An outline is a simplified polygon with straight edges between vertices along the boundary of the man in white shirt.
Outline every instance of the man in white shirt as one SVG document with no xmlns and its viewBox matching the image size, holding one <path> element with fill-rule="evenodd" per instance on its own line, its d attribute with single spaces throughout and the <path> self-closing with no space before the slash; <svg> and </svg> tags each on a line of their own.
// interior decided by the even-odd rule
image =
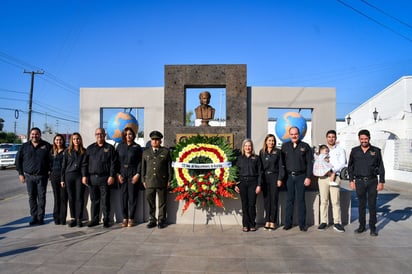
<svg viewBox="0 0 412 274">
<path fill-rule="evenodd" d="M 343 148 L 336 144 L 336 130 L 329 130 L 326 134 L 326 139 L 329 150 L 330 162 L 332 165 L 332 171 L 336 174 L 335 181 L 329 182 L 329 185 L 325 184 L 319 184 L 319 189 L 321 202 L 320 211 L 321 223 L 318 228 L 319 230 L 323 230 L 327 228 L 328 221 L 329 201 L 329 195 L 332 205 L 333 219 L 334 225 L 334 229 L 339 232 L 343 232 L 345 231 L 342 225 L 341 219 L 340 196 L 340 174 L 341 170 L 345 167 L 346 163 L 346 154 Z"/>
</svg>

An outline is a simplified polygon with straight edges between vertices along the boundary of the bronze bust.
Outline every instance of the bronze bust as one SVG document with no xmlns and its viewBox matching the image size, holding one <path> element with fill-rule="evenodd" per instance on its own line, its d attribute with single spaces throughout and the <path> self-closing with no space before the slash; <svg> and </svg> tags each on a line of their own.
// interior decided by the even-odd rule
<svg viewBox="0 0 412 274">
<path fill-rule="evenodd" d="M 211 96 L 210 92 L 206 91 L 204 91 L 199 94 L 200 105 L 195 109 L 196 117 L 196 119 L 201 119 L 201 125 L 199 126 L 209 126 L 209 120 L 212 120 L 214 117 L 215 109 L 209 105 Z"/>
</svg>

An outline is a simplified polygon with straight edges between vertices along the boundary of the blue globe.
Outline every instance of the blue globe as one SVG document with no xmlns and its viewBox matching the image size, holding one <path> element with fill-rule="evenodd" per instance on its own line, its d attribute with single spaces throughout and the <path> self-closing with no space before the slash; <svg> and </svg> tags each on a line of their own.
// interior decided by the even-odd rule
<svg viewBox="0 0 412 274">
<path fill-rule="evenodd" d="M 307 130 L 307 124 L 305 118 L 300 115 L 299 113 L 293 112 L 287 112 L 282 116 L 277 119 L 275 127 L 275 131 L 278 138 L 283 142 L 288 142 L 290 141 L 289 130 L 291 127 L 296 127 L 299 129 L 300 133 L 300 139 L 302 140 L 306 134 Z"/>
<path fill-rule="evenodd" d="M 132 114 L 123 112 L 119 112 L 111 117 L 108 121 L 107 128 L 107 133 L 108 137 L 118 143 L 122 142 L 122 133 L 124 129 L 124 128 L 129 127 L 133 129 L 137 136 L 138 130 L 138 122 L 134 116 Z"/>
</svg>

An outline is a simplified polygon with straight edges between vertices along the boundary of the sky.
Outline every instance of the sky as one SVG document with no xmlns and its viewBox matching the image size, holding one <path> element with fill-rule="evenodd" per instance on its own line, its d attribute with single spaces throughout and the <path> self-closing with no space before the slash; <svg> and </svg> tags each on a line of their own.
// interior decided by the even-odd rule
<svg viewBox="0 0 412 274">
<path fill-rule="evenodd" d="M 217 64 L 247 64 L 247 86 L 336 87 L 336 118 L 343 118 L 361 104 L 403 76 L 412 75 L 412 1 L 406 0 L 381 1 L 373 0 L 290 0 L 286 1 L 268 0 L 210 0 L 206 1 L 184 0 L 165 1 L 161 0 L 65 0 L 1 0 L 0 8 L 0 117 L 5 120 L 4 131 L 26 134 L 31 78 L 31 71 L 44 73 L 34 75 L 33 107 L 32 124 L 43 129 L 45 124 L 59 132 L 74 132 L 79 130 L 79 88 L 98 87 L 164 87 L 164 65 Z"/>
</svg>

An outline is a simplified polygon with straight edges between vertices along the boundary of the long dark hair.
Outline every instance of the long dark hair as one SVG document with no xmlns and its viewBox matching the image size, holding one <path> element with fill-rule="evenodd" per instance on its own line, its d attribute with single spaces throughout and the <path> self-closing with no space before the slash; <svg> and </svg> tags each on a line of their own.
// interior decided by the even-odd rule
<svg viewBox="0 0 412 274">
<path fill-rule="evenodd" d="M 56 156 L 58 153 L 58 148 L 56 144 L 55 143 L 56 138 L 60 137 L 62 140 L 63 142 L 62 147 L 63 151 L 66 147 L 65 137 L 61 134 L 56 134 L 53 139 L 53 156 Z"/>
<path fill-rule="evenodd" d="M 133 140 L 135 140 L 136 136 L 136 134 L 132 128 L 130 127 L 125 127 L 122 133 L 122 141 L 123 143 L 127 143 L 126 139 L 126 135 L 127 131 L 131 131 L 133 135 Z"/>
<path fill-rule="evenodd" d="M 269 138 L 273 137 L 274 139 L 274 149 L 276 148 L 276 144 L 277 142 L 276 138 L 274 134 L 267 134 L 264 140 L 262 150 L 263 152 L 267 152 L 267 145 L 266 143 Z"/>
</svg>

